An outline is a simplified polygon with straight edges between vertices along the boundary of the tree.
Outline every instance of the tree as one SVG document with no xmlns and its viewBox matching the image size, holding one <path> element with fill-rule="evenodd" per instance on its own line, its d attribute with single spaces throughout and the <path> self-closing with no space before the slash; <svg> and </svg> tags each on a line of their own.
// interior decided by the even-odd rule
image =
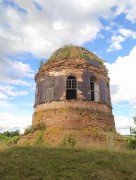
<svg viewBox="0 0 136 180">
<path fill-rule="evenodd" d="M 3 131 L 3 135 L 9 137 L 10 137 L 10 132 L 8 131 L 4 132 Z"/>
<path fill-rule="evenodd" d="M 132 129 L 131 127 L 131 135 L 135 136 L 136 138 L 136 127 L 135 128 Z M 133 119 L 135 126 L 136 126 L 136 114 L 134 117 L 133 115 Z"/>
<path fill-rule="evenodd" d="M 10 137 L 19 136 L 20 134 L 19 130 L 14 130 L 16 131 L 12 131 L 8 132 L 10 131 L 6 131 L 2 133 L 0 134 L 7 137 Z"/>
<path fill-rule="evenodd" d="M 131 149 L 136 149 L 136 127 L 132 129 L 131 127 L 130 132 L 132 136 L 127 140 L 128 147 Z M 135 116 L 133 116 L 134 123 L 136 126 L 136 114 Z"/>
<path fill-rule="evenodd" d="M 19 130 L 15 130 L 17 131 L 11 131 L 10 133 L 10 137 L 19 136 L 20 135 Z"/>
<path fill-rule="evenodd" d="M 136 114 L 135 116 L 133 116 L 134 123 L 136 126 Z"/>
</svg>

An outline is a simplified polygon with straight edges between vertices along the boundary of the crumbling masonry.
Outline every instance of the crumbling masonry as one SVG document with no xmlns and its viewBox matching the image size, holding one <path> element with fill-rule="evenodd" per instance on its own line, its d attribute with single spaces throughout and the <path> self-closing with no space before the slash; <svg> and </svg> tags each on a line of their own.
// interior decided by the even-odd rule
<svg viewBox="0 0 136 180">
<path fill-rule="evenodd" d="M 42 67 L 40 67 L 39 72 L 35 75 L 36 87 L 35 103 L 34 107 L 33 122 L 33 126 L 41 122 L 45 124 L 47 128 L 54 127 L 65 129 L 77 129 L 89 128 L 90 130 L 95 127 L 104 131 L 114 131 L 115 129 L 114 118 L 112 112 L 110 93 L 109 79 L 107 70 L 102 60 L 97 57 L 96 55 L 84 48 L 75 46 L 64 46 L 56 51 Z"/>
</svg>

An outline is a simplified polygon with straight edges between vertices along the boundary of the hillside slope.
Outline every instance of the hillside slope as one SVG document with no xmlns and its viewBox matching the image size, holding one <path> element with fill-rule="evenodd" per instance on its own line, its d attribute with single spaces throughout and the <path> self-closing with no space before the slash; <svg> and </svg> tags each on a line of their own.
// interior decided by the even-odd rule
<svg viewBox="0 0 136 180">
<path fill-rule="evenodd" d="M 135 172 L 136 164 L 136 152 L 111 152 L 107 150 L 94 150 L 72 149 L 57 148 L 33 147 L 28 147 L 16 147 L 10 148 L 0 152 L 0 179 L 4 180 L 5 179 L 34 179 L 59 180 L 63 179 L 86 180 L 92 179 L 99 180 L 136 180 L 136 170 Z"/>
</svg>

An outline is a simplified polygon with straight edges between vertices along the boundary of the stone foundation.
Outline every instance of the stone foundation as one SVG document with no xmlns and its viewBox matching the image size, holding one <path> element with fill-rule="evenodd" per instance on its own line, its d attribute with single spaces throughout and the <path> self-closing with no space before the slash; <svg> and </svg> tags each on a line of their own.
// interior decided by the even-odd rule
<svg viewBox="0 0 136 180">
<path fill-rule="evenodd" d="M 106 131 L 112 130 L 113 132 L 115 129 L 114 118 L 111 111 L 111 108 L 104 104 L 94 103 L 81 102 L 81 101 L 66 102 L 62 101 L 63 102 L 52 102 L 44 104 L 39 105 L 35 107 L 35 111 L 33 115 L 33 123 L 32 121 L 33 126 L 34 126 L 39 123 L 45 123 L 46 128 L 54 127 L 58 127 L 64 129 L 76 129 L 91 128 L 89 129 L 95 128 Z"/>
</svg>

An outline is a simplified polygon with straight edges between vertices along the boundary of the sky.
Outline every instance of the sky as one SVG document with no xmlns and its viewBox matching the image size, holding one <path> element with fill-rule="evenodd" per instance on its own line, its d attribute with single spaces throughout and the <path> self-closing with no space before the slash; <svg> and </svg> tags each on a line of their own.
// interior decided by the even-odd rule
<svg viewBox="0 0 136 180">
<path fill-rule="evenodd" d="M 12 131 L 18 129 L 22 132 L 26 127 L 32 123 L 32 118 L 35 93 L 35 84 L 34 75 L 37 73 L 39 66 L 41 60 L 47 60 L 54 51 L 65 45 L 71 44 L 84 47 L 93 52 L 103 59 L 109 72 L 112 104 L 115 123 L 117 132 L 123 134 L 129 134 L 129 127 L 134 127 L 133 121 L 133 117 L 136 113 L 136 29 L 136 0 L 61 0 L 0 0 L 0 132 L 7 131 L 7 130 Z"/>
</svg>

